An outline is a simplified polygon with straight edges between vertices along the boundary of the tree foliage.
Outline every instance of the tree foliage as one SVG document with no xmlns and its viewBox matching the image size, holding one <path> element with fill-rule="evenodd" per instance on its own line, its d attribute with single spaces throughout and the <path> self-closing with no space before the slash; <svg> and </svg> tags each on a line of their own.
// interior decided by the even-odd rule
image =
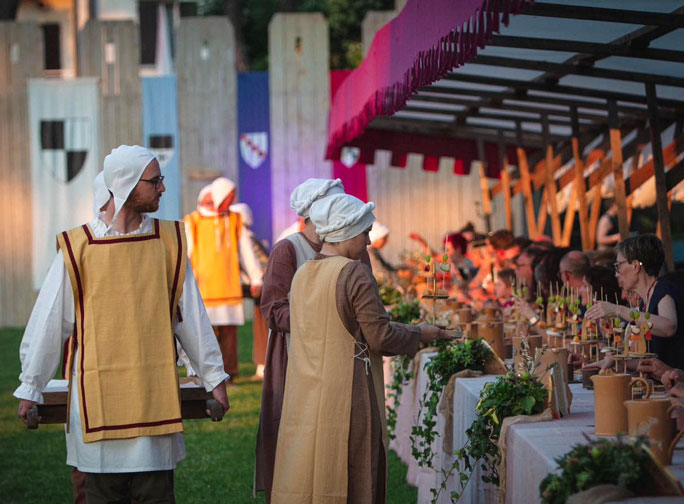
<svg viewBox="0 0 684 504">
<path fill-rule="evenodd" d="M 255 71 L 268 70 L 268 25 L 273 15 L 278 11 L 321 12 L 329 20 L 330 60 L 331 69 L 347 69 L 356 68 L 362 59 L 361 38 L 361 24 L 367 12 L 371 10 L 393 10 L 394 0 L 227 0 L 198 0 L 198 14 L 206 16 L 211 15 L 227 15 L 230 8 L 239 5 L 239 16 L 244 47 L 237 47 L 239 53 L 242 49 L 247 56 L 245 60 L 249 69 Z M 233 14 L 232 19 L 237 19 Z"/>
</svg>

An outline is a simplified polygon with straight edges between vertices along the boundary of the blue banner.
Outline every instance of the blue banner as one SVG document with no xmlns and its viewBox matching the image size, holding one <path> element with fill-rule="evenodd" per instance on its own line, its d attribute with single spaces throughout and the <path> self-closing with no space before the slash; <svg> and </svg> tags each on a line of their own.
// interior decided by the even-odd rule
<svg viewBox="0 0 684 504">
<path fill-rule="evenodd" d="M 166 191 L 161 199 L 159 210 L 152 215 L 162 219 L 177 220 L 182 219 L 181 208 L 181 179 L 179 163 L 178 117 L 177 100 L 177 81 L 175 75 L 142 77 L 143 131 L 143 141 L 145 146 L 155 153 L 160 164 L 164 180 Z"/>
<path fill-rule="evenodd" d="M 271 246 L 272 230 L 270 133 L 269 92 L 268 72 L 254 72 L 238 74 L 238 140 L 239 178 L 239 201 L 248 204 L 252 211 L 254 220 L 251 229 L 260 240 L 266 240 Z"/>
</svg>

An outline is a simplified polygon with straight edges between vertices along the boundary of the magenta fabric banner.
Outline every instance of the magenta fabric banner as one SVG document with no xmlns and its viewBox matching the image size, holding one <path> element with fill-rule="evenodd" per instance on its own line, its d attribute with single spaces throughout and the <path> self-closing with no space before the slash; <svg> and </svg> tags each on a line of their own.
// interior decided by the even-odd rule
<svg viewBox="0 0 684 504">
<path fill-rule="evenodd" d="M 341 150 L 339 160 L 333 160 L 333 178 L 340 178 L 343 182 L 346 193 L 355 196 L 365 202 L 368 202 L 367 187 L 366 158 L 358 147 L 346 147 Z M 331 96 L 334 96 L 335 92 L 344 81 L 352 72 L 348 70 L 334 70 L 330 72 L 330 82 Z M 375 153 L 371 151 L 371 156 Z"/>
<path fill-rule="evenodd" d="M 376 33 L 367 56 L 361 64 L 340 86 L 334 96 L 329 118 L 327 158 L 338 159 L 341 147 L 361 134 L 369 122 L 378 115 L 391 115 L 404 106 L 408 98 L 421 86 L 428 85 L 445 76 L 447 72 L 474 59 L 478 47 L 483 48 L 493 32 L 498 32 L 500 22 L 507 25 L 510 14 L 519 13 L 529 0 L 408 0 L 400 14 Z"/>
</svg>

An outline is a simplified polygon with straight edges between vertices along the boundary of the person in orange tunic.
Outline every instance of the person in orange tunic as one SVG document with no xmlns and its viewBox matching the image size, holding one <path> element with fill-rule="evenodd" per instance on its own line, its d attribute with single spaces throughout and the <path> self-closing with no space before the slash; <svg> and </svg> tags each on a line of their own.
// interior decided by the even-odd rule
<svg viewBox="0 0 684 504">
<path fill-rule="evenodd" d="M 235 198 L 236 186 L 231 180 L 221 177 L 202 189 L 198 198 L 197 210 L 185 217 L 189 258 L 210 320 L 214 328 L 223 357 L 225 371 L 231 376 L 231 383 L 238 374 L 237 326 L 244 325 L 242 289 L 240 279 L 240 264 L 250 277 L 250 289 L 252 297 L 256 298 L 260 297 L 263 275 L 248 235 L 242 232 L 242 219 L 240 214 L 229 210 Z"/>
</svg>

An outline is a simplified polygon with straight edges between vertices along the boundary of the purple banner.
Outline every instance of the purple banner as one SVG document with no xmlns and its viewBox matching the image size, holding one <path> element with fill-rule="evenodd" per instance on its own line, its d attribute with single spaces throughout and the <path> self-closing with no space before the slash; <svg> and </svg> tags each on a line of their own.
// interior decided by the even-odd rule
<svg viewBox="0 0 684 504">
<path fill-rule="evenodd" d="M 253 213 L 254 221 L 251 229 L 259 239 L 268 241 L 270 249 L 272 235 L 271 180 L 270 133 L 269 97 L 268 72 L 253 72 L 238 74 L 238 138 L 239 178 L 239 201 L 249 205 Z"/>
</svg>

